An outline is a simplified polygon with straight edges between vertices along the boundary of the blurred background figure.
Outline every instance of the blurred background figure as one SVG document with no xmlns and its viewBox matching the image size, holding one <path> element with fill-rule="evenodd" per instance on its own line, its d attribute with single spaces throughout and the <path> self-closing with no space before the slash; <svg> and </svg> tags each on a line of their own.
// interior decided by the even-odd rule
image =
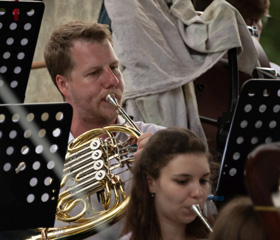
<svg viewBox="0 0 280 240">
<path fill-rule="evenodd" d="M 248 27 L 249 30 L 252 36 L 256 38 L 259 42 L 264 27 L 268 24 L 271 17 L 269 13 L 270 1 L 271 0 L 225 0 L 228 2 L 232 5 L 239 11 Z M 211 3 L 212 3 L 212 0 L 193 0 L 194 4 L 196 10 L 200 11 L 204 11 L 205 8 Z M 273 68 L 278 72 L 276 73 L 280 73 L 280 66 L 272 62 L 270 62 L 271 68 Z M 262 60 L 261 58 L 260 61 Z"/>
<path fill-rule="evenodd" d="M 251 27 L 249 29 L 252 35 L 253 35 L 259 40 L 262 31 L 263 25 L 263 21 L 265 21 L 265 23 L 268 18 L 270 18 L 269 11 L 270 1 L 268 0 L 253 0 L 255 1 L 249 0 L 226 0 L 230 3 L 240 12 L 244 19 L 247 25 Z"/>
<path fill-rule="evenodd" d="M 268 240 L 263 226 L 260 220 L 260 216 L 258 214 L 254 209 L 254 206 L 251 199 L 248 197 L 237 197 L 226 204 L 219 213 L 218 217 L 215 221 L 213 228 L 213 233 L 211 233 L 208 240 Z"/>
<path fill-rule="evenodd" d="M 269 20 L 271 17 L 269 13 L 270 1 L 271 0 L 226 0 L 230 3 L 240 12 L 248 26 L 248 28 L 252 35 L 253 36 L 259 41 L 264 27 L 268 24 Z M 280 74 L 280 66 L 272 62 L 270 62 L 270 66 L 277 71 L 278 74 Z"/>
</svg>

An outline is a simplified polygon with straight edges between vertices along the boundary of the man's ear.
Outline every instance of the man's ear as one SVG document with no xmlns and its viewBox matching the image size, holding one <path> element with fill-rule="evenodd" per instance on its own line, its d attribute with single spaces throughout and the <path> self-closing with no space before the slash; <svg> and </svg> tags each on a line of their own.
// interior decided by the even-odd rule
<svg viewBox="0 0 280 240">
<path fill-rule="evenodd" d="M 150 193 L 155 193 L 155 189 L 154 185 L 155 181 L 154 180 L 151 176 L 147 174 L 147 181 Z"/>
<path fill-rule="evenodd" d="M 64 76 L 58 74 L 56 77 L 56 80 L 57 86 L 60 91 L 63 95 L 64 97 L 67 96 L 68 91 L 68 87 L 67 80 Z"/>
</svg>

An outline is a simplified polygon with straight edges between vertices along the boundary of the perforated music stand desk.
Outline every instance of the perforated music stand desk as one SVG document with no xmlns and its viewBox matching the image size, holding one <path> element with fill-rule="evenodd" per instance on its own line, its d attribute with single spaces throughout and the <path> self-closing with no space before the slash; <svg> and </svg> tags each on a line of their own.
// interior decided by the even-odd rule
<svg viewBox="0 0 280 240">
<path fill-rule="evenodd" d="M 280 141 L 280 80 L 252 79 L 244 83 L 238 100 L 233 118 L 227 139 L 226 144 L 221 163 L 221 169 L 216 190 L 218 196 L 224 196 L 225 202 L 236 196 L 243 195 L 248 195 L 245 184 L 244 179 L 245 174 L 244 170 L 248 154 L 256 147 L 261 144 Z"/>
<path fill-rule="evenodd" d="M 49 104 L 20 104 L 0 105 L 0 191 L 1 195 L 0 202 L 0 231 L 9 230 L 27 229 L 41 227 L 50 227 L 54 226 L 56 208 L 62 175 L 64 162 L 68 141 L 72 116 L 72 107 L 66 103 L 51 103 Z"/>
<path fill-rule="evenodd" d="M 0 1 L 0 76 L 3 76 L 0 80 L 0 104 L 5 103 L 23 103 L 34 54 L 42 19 L 44 10 L 44 3 L 35 1 L 30 2 L 14 1 Z M 7 100 L 5 97 L 7 87 L 17 97 L 15 98 Z M 18 11 L 18 15 L 14 13 Z"/>
</svg>

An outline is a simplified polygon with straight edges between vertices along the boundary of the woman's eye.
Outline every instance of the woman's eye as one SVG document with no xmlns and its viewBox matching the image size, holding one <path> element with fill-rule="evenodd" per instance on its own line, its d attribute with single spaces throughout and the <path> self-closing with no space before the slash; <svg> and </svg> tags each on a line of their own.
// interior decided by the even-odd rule
<svg viewBox="0 0 280 240">
<path fill-rule="evenodd" d="M 203 185 L 210 183 L 210 180 L 206 179 L 202 179 L 201 181 L 200 179 L 200 183 Z"/>
<path fill-rule="evenodd" d="M 187 183 L 187 180 L 176 180 L 177 183 L 181 185 L 183 185 Z"/>
</svg>

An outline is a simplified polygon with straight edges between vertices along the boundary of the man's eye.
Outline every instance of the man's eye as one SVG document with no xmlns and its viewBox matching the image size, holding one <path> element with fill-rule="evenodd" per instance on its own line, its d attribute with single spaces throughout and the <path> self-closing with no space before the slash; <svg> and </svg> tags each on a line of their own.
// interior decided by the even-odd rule
<svg viewBox="0 0 280 240">
<path fill-rule="evenodd" d="M 111 68 L 110 66 L 111 70 L 115 70 L 118 69 L 118 66 L 111 66 Z"/>
<path fill-rule="evenodd" d="M 97 70 L 92 72 L 91 71 L 90 75 L 97 75 L 99 71 Z"/>
</svg>

